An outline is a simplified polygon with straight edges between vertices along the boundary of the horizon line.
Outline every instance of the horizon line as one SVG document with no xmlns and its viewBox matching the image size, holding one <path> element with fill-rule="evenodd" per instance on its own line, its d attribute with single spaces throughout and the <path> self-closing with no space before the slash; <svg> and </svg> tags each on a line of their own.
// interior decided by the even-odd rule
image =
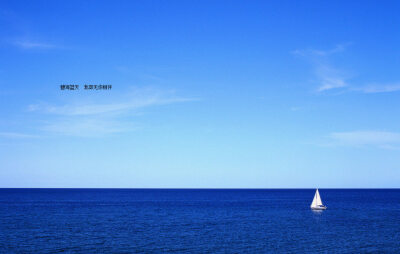
<svg viewBox="0 0 400 254">
<path fill-rule="evenodd" d="M 400 189 L 400 187 L 394 187 L 376 188 L 378 187 L 370 188 L 363 187 L 357 188 L 353 188 L 349 187 L 345 188 L 342 187 L 338 188 L 331 188 L 333 187 L 325 188 L 305 187 L 297 188 L 293 187 L 285 188 L 211 188 L 207 187 L 201 188 L 181 188 L 169 187 L 165 188 L 151 187 L 148 188 L 144 187 L 0 187 L 0 191 L 2 189 L 108 189 L 113 190 L 111 189 L 130 190 L 128 189 L 135 190 L 191 190 L 303 190 L 326 189 L 326 190 L 333 189 L 354 190 L 373 189 L 377 190 L 396 189 Z"/>
</svg>

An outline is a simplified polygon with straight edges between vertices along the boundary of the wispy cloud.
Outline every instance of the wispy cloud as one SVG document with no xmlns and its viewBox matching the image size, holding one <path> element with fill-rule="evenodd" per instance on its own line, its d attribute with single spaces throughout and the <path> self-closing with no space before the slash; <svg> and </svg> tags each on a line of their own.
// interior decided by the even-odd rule
<svg viewBox="0 0 400 254">
<path fill-rule="evenodd" d="M 345 75 L 343 72 L 330 66 L 326 64 L 319 64 L 316 68 L 315 72 L 319 80 L 320 85 L 317 89 L 318 92 L 321 92 L 337 88 L 341 88 L 349 86 L 348 85 Z"/>
<path fill-rule="evenodd" d="M 49 105 L 43 104 L 33 104 L 28 106 L 28 111 L 39 111 L 47 113 L 59 115 L 78 116 L 82 116 L 97 115 L 111 113 L 121 113 L 133 110 L 151 106 L 168 104 L 182 102 L 193 101 L 198 99 L 192 98 L 179 98 L 181 97 L 165 98 L 154 96 L 156 97 L 136 98 L 132 98 L 127 101 L 122 102 L 100 103 L 88 103 L 68 104 L 60 106 Z"/>
<path fill-rule="evenodd" d="M 49 132 L 55 134 L 72 136 L 85 137 L 99 137 L 111 134 L 132 131 L 136 129 L 133 123 L 125 122 L 115 118 L 94 117 L 68 117 L 66 118 L 58 118 L 48 122 L 43 126 L 41 128 L 42 131 Z"/>
<path fill-rule="evenodd" d="M 290 111 L 298 111 L 302 109 L 301 107 L 296 106 L 292 106 L 291 108 L 290 106 Z"/>
<path fill-rule="evenodd" d="M 396 83 L 394 84 L 382 84 L 378 85 L 378 84 L 364 86 L 364 87 L 353 88 L 354 91 L 359 91 L 365 93 L 384 93 L 400 91 L 400 83 Z"/>
<path fill-rule="evenodd" d="M 316 90 L 320 92 L 333 89 L 338 88 L 346 87 L 347 85 L 346 81 L 343 79 L 336 77 L 322 77 L 321 83 L 322 83 L 320 87 L 316 88 L 318 89 Z"/>
<path fill-rule="evenodd" d="M 400 148 L 400 133 L 395 132 L 379 131 L 352 131 L 348 132 L 335 132 L 330 134 L 329 137 L 332 140 L 331 145 L 335 145 L 352 146 L 359 147 L 370 146 L 378 148 L 389 149 Z"/>
<path fill-rule="evenodd" d="M 19 139 L 32 138 L 37 138 L 40 136 L 27 134 L 23 133 L 9 132 L 0 132 L 0 137 L 7 138 L 15 138 Z"/>
<path fill-rule="evenodd" d="M 351 43 L 339 44 L 332 48 L 327 50 L 311 49 L 296 50 L 292 52 L 293 54 L 304 58 L 308 60 L 312 63 L 313 71 L 316 80 L 319 85 L 316 89 L 317 92 L 325 92 L 330 90 L 339 89 L 343 92 L 359 92 L 368 94 L 377 93 L 384 93 L 400 91 L 400 82 L 389 84 L 379 84 L 379 83 L 368 85 L 357 85 L 349 82 L 351 77 L 348 72 L 335 66 L 329 61 L 333 56 L 335 54 L 344 52 Z"/>
<path fill-rule="evenodd" d="M 30 41 L 26 40 L 18 40 L 14 42 L 15 45 L 21 48 L 26 49 L 45 49 L 56 48 L 56 45 L 47 43 Z"/>
<path fill-rule="evenodd" d="M 76 103 L 68 103 L 61 105 L 54 105 L 46 103 L 42 103 L 29 105 L 27 109 L 29 112 L 42 114 L 46 119 L 40 129 L 46 132 L 61 135 L 81 136 L 90 137 L 97 137 L 115 133 L 126 132 L 137 129 L 137 125 L 134 121 L 136 116 L 144 109 L 150 107 L 178 103 L 193 101 L 198 100 L 197 98 L 190 98 L 178 96 L 172 91 L 168 91 L 157 89 L 142 88 L 111 98 L 102 97 L 95 100 L 88 98 L 84 101 L 83 99 Z"/>
<path fill-rule="evenodd" d="M 318 84 L 319 84 L 316 90 L 318 92 L 322 92 L 334 89 L 343 88 L 348 86 L 348 81 L 347 83 L 348 75 L 344 71 L 337 68 L 332 65 L 328 60 L 328 56 L 344 51 L 349 44 L 338 44 L 334 48 L 325 50 L 310 49 L 300 50 L 296 50 L 291 53 L 305 58 L 311 61 L 313 67 L 313 71 Z"/>
<path fill-rule="evenodd" d="M 333 54 L 344 51 L 346 48 L 346 47 L 350 45 L 350 43 L 345 43 L 347 44 L 339 44 L 337 45 L 333 48 L 325 50 L 314 49 L 308 48 L 310 49 L 300 49 L 292 51 L 293 54 L 301 56 L 312 57 L 319 56 L 319 57 L 332 55 Z"/>
</svg>

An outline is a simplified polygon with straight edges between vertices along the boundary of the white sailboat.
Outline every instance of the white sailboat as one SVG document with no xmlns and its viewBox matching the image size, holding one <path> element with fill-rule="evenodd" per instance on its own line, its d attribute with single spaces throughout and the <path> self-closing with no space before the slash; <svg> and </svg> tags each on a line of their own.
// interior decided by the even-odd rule
<svg viewBox="0 0 400 254">
<path fill-rule="evenodd" d="M 327 209 L 327 207 L 323 205 L 318 189 L 316 189 L 316 190 L 313 201 L 312 200 L 311 206 L 310 206 L 312 210 L 323 210 Z"/>
</svg>

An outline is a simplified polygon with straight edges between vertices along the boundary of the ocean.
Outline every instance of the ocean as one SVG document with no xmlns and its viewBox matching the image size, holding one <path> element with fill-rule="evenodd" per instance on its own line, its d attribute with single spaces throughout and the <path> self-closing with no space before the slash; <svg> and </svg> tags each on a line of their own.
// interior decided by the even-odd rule
<svg viewBox="0 0 400 254">
<path fill-rule="evenodd" d="M 375 253 L 400 253 L 400 189 L 320 189 L 321 199 L 328 208 L 324 211 L 314 212 L 309 207 L 316 189 L 0 189 L 0 253 L 203 253 Z"/>
</svg>

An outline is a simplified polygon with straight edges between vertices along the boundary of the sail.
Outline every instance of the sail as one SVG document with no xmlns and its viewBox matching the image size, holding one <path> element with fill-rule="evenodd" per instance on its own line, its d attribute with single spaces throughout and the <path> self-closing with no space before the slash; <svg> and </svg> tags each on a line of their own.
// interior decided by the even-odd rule
<svg viewBox="0 0 400 254">
<path fill-rule="evenodd" d="M 317 207 L 321 205 L 323 205 L 320 196 L 318 189 L 317 189 L 315 193 L 314 198 L 311 204 L 311 207 Z"/>
</svg>

